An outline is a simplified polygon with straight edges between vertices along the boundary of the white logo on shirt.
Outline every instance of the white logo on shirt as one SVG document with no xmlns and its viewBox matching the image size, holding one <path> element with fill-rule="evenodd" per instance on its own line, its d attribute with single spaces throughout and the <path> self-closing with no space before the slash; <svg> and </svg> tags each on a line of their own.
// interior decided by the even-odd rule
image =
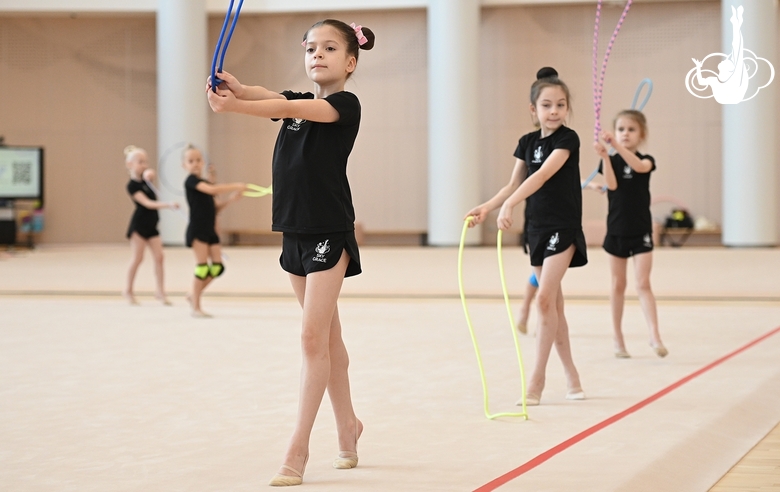
<svg viewBox="0 0 780 492">
<path fill-rule="evenodd" d="M 543 155 L 542 148 L 540 145 L 534 152 L 534 159 L 531 163 L 541 163 Z"/>
<path fill-rule="evenodd" d="M 287 126 L 287 129 L 293 131 L 299 131 L 301 127 L 301 125 L 307 121 L 306 119 L 293 118 L 291 124 Z"/>
<path fill-rule="evenodd" d="M 633 177 L 632 172 L 632 168 L 628 165 L 626 165 L 623 170 L 624 174 L 624 179 L 630 179 Z"/>
<path fill-rule="evenodd" d="M 556 251 L 557 244 L 559 243 L 559 233 L 556 232 L 549 240 L 547 248 L 547 250 L 552 251 Z"/>
<path fill-rule="evenodd" d="M 331 249 L 329 245 L 329 239 L 324 242 L 319 242 L 315 249 L 316 255 L 311 259 L 314 261 L 323 263 L 327 263 L 325 256 Z"/>
<path fill-rule="evenodd" d="M 652 241 L 650 234 L 645 234 L 643 239 L 644 241 L 644 246 L 649 248 L 653 246 Z"/>
</svg>

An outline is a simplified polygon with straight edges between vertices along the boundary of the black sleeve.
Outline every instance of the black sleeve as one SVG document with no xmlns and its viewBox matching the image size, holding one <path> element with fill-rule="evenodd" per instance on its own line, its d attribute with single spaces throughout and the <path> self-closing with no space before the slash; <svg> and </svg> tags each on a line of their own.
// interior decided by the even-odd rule
<svg viewBox="0 0 780 492">
<path fill-rule="evenodd" d="M 356 124 L 360 122 L 361 108 L 359 101 L 356 95 L 350 92 L 342 91 L 330 95 L 324 99 L 339 113 L 339 119 L 336 124 L 348 126 Z"/>
<path fill-rule="evenodd" d="M 190 174 L 185 181 L 185 189 L 189 189 L 196 190 L 196 187 L 200 182 L 205 181 L 193 174 Z"/>
<path fill-rule="evenodd" d="M 528 145 L 528 135 L 524 135 L 524 136 L 520 138 L 517 146 L 513 156 L 524 161 L 526 160 L 525 155 L 526 150 Z"/>
<path fill-rule="evenodd" d="M 143 191 L 143 183 L 134 180 L 130 180 L 128 184 L 127 185 L 127 190 L 129 194 L 132 198 L 135 193 L 139 191 Z"/>
<path fill-rule="evenodd" d="M 566 132 L 558 138 L 554 144 L 554 149 L 564 149 L 572 151 L 578 150 L 580 146 L 579 138 L 576 132 L 571 130 Z"/>
<path fill-rule="evenodd" d="M 652 172 L 656 170 L 656 165 L 655 160 L 652 156 L 648 155 L 645 155 L 641 156 L 641 159 L 647 159 L 651 161 L 652 165 L 651 170 L 648 172 Z"/>
<path fill-rule="evenodd" d="M 280 93 L 288 100 L 309 99 L 314 99 L 313 94 L 309 92 L 305 93 L 295 92 L 288 90 L 286 90 Z M 282 118 L 271 118 L 272 121 L 278 121 Z"/>
</svg>

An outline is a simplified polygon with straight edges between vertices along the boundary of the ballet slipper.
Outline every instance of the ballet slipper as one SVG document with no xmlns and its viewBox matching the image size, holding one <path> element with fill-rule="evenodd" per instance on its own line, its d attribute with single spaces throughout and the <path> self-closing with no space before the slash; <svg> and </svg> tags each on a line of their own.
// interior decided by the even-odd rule
<svg viewBox="0 0 780 492">
<path fill-rule="evenodd" d="M 526 333 L 527 335 L 527 323 L 518 322 L 517 324 L 517 328 L 518 332 L 525 335 Z"/>
<path fill-rule="evenodd" d="M 570 389 L 567 393 L 565 397 L 568 400 L 573 400 L 577 401 L 586 399 L 584 392 L 581 388 L 578 388 L 574 389 Z"/>
<path fill-rule="evenodd" d="M 278 473 L 273 476 L 269 483 L 270 486 L 294 486 L 301 485 L 303 481 L 303 477 L 308 459 L 308 453 L 304 460 L 303 467 L 300 472 L 292 467 L 284 464 L 280 467 L 294 474 L 292 475 L 285 475 Z"/>
<path fill-rule="evenodd" d="M 357 467 L 358 462 L 357 447 L 357 442 L 363 430 L 359 425 L 360 422 L 357 418 L 355 423 L 356 429 L 355 452 L 349 451 L 339 451 L 338 457 L 334 459 L 332 466 L 336 469 L 351 469 Z"/>
<path fill-rule="evenodd" d="M 165 306 L 170 306 L 173 304 L 163 295 L 157 294 L 159 295 L 155 295 L 155 299 L 162 303 Z"/>
<path fill-rule="evenodd" d="M 129 304 L 133 306 L 137 306 L 141 304 L 136 300 L 136 299 L 133 294 L 127 292 L 123 292 L 122 295 L 129 303 Z"/>
<path fill-rule="evenodd" d="M 527 393 L 525 397 L 525 406 L 538 406 L 540 403 L 540 395 L 536 395 L 531 393 Z M 521 399 L 516 402 L 516 406 L 523 406 L 523 399 Z"/>
<path fill-rule="evenodd" d="M 655 344 L 651 342 L 650 344 L 652 349 L 653 349 L 658 357 L 663 358 L 667 356 L 669 352 L 668 351 L 661 343 L 657 344 Z"/>
<path fill-rule="evenodd" d="M 622 359 L 626 359 L 631 357 L 629 353 L 623 348 L 619 349 L 616 349 L 614 353 L 615 357 L 618 358 Z"/>
<path fill-rule="evenodd" d="M 213 317 L 212 315 L 204 312 L 200 310 L 193 310 L 192 313 L 192 317 L 196 318 L 200 318 L 204 319 Z"/>
</svg>

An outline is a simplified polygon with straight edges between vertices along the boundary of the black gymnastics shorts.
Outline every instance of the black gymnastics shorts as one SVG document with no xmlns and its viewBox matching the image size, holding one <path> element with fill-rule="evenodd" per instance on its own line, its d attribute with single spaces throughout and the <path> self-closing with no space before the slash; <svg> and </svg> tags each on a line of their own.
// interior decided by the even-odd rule
<svg viewBox="0 0 780 492">
<path fill-rule="evenodd" d="M 129 239 L 134 231 L 145 240 L 151 239 L 151 238 L 159 236 L 159 232 L 156 226 L 152 227 L 139 227 L 137 226 L 128 230 L 126 237 Z"/>
<path fill-rule="evenodd" d="M 565 229 L 561 230 L 541 233 L 528 231 L 527 240 L 531 261 L 531 265 L 537 267 L 542 266 L 545 258 L 561 253 L 567 250 L 571 245 L 575 245 L 575 251 L 571 261 L 569 267 L 577 267 L 587 265 L 587 249 L 584 234 L 582 229 Z"/>
<path fill-rule="evenodd" d="M 362 272 L 357 241 L 355 237 L 354 231 L 345 232 L 314 234 L 283 233 L 283 243 L 280 264 L 284 271 L 297 276 L 306 276 L 311 273 L 328 270 L 334 267 L 340 259 L 343 251 L 347 253 L 350 260 L 344 277 L 356 276 Z"/>
<path fill-rule="evenodd" d="M 208 230 L 198 230 L 198 231 L 188 228 L 186 232 L 186 246 L 191 248 L 194 241 L 195 240 L 205 243 L 209 245 L 219 244 L 220 242 L 219 237 L 214 229 Z"/>
<path fill-rule="evenodd" d="M 626 258 L 639 254 L 651 252 L 654 248 L 653 241 L 651 232 L 643 235 L 633 236 L 625 236 L 607 235 L 604 240 L 603 249 L 611 255 L 622 258 Z"/>
</svg>

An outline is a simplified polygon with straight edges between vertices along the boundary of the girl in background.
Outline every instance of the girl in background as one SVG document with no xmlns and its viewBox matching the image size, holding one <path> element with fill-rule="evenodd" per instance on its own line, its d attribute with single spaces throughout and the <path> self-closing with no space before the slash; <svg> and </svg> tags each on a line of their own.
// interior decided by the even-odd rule
<svg viewBox="0 0 780 492">
<path fill-rule="evenodd" d="M 515 152 L 516 162 L 509 181 L 493 198 L 471 210 L 467 215 L 472 217 L 471 226 L 481 223 L 490 211 L 500 208 L 497 224 L 500 229 L 508 230 L 513 222 L 512 213 L 514 206 L 527 199 L 527 240 L 532 265 L 539 285 L 537 296 L 539 322 L 537 336 L 537 356 L 526 394 L 526 405 L 538 405 L 545 385 L 546 366 L 554 343 L 564 368 L 568 389 L 565 399 L 580 400 L 585 398 L 571 352 L 568 326 L 564 312 L 564 301 L 561 285 L 562 278 L 568 268 L 587 264 L 587 252 L 582 226 L 582 200 L 579 167 L 579 139 L 576 133 L 565 125 L 570 106 L 570 92 L 553 68 L 545 67 L 538 72 L 530 94 L 530 112 L 539 129 L 522 137 Z"/>
<path fill-rule="evenodd" d="M 605 146 L 599 142 L 594 144 L 595 149 L 602 159 L 601 171 L 605 177 L 608 193 L 609 207 L 607 222 L 607 233 L 603 246 L 609 257 L 612 281 L 610 298 L 614 333 L 614 353 L 617 358 L 629 358 L 622 331 L 622 321 L 626 283 L 628 258 L 633 256 L 638 296 L 650 333 L 649 344 L 659 357 L 665 357 L 668 353 L 660 338 L 655 297 L 651 289 L 650 278 L 653 246 L 649 188 L 650 174 L 656 168 L 653 156 L 640 154 L 637 149 L 646 139 L 648 131 L 645 115 L 638 110 L 623 110 L 616 116 L 613 126 L 615 133 L 604 132 L 602 138 L 617 151 L 617 155 L 610 156 Z"/>
<path fill-rule="evenodd" d="M 222 263 L 220 241 L 215 229 L 217 209 L 214 196 L 222 193 L 241 192 L 247 189 L 245 183 L 214 184 L 201 178 L 204 164 L 202 153 L 194 145 L 188 145 L 183 152 L 183 166 L 189 175 L 185 181 L 185 191 L 190 211 L 189 222 L 186 232 L 186 245 L 192 248 L 196 261 L 195 274 L 192 290 L 189 299 L 194 317 L 212 317 L 201 309 L 202 293 L 212 280 L 222 274 L 225 269 Z M 230 201 L 221 204 L 225 207 Z"/>
<path fill-rule="evenodd" d="M 134 279 L 143 258 L 145 248 L 149 248 L 153 256 L 156 283 L 155 298 L 166 306 L 171 304 L 165 295 L 163 267 L 163 249 L 157 226 L 159 219 L 158 210 L 166 208 L 178 209 L 179 205 L 174 202 L 158 202 L 156 195 L 148 183 L 154 181 L 154 171 L 148 168 L 148 158 L 145 150 L 131 145 L 124 149 L 126 167 L 131 177 L 126 188 L 136 207 L 129 224 L 126 236 L 130 241 L 132 254 L 131 262 L 128 270 L 126 287 L 123 292 L 125 299 L 132 305 L 138 304 L 133 291 Z"/>
</svg>

